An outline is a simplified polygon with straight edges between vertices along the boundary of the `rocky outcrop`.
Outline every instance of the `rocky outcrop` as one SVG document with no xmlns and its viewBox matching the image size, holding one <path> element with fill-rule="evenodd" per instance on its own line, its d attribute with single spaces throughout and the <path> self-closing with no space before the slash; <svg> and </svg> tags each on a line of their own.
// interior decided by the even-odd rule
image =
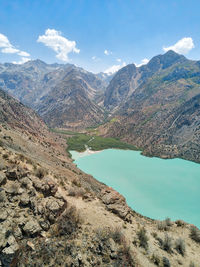
<svg viewBox="0 0 200 267">
<path fill-rule="evenodd" d="M 121 218 L 128 221 L 130 220 L 130 209 L 127 205 L 125 198 L 116 191 L 111 188 L 105 187 L 107 188 L 102 189 L 102 190 L 100 194 L 102 201 L 106 206 L 106 208 L 116 214 Z"/>
<path fill-rule="evenodd" d="M 19 241 L 28 238 L 34 238 L 43 234 L 43 232 L 48 231 L 50 227 L 63 212 L 67 206 L 66 200 L 58 194 L 58 199 L 56 195 L 58 187 L 54 181 L 49 177 L 45 177 L 40 179 L 35 176 L 29 171 L 16 166 L 13 168 L 8 168 L 0 173 L 1 182 L 0 193 L 0 260 L 3 266 L 10 266 L 17 254 L 20 246 Z"/>
</svg>

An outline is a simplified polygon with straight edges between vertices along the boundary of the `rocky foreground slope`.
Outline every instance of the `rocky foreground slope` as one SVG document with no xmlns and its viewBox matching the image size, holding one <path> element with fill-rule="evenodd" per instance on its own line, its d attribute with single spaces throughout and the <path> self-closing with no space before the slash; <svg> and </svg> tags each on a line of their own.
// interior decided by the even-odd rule
<svg viewBox="0 0 200 267">
<path fill-rule="evenodd" d="M 172 223 L 169 218 L 162 222 L 149 219 L 136 213 L 128 207 L 124 198 L 117 192 L 77 169 L 65 151 L 65 141 L 62 137 L 49 133 L 44 123 L 39 119 L 35 113 L 12 98 L 1 92 L 0 97 L 0 224 L 0 266 L 7 266 L 146 266 L 184 266 L 191 267 L 200 265 L 200 230 L 180 220 Z"/>
</svg>

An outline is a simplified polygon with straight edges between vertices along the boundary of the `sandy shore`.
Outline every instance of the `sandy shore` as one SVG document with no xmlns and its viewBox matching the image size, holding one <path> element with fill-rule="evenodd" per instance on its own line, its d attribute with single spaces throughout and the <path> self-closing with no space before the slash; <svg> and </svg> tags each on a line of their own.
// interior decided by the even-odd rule
<svg viewBox="0 0 200 267">
<path fill-rule="evenodd" d="M 81 157 L 87 156 L 93 154 L 95 154 L 100 152 L 102 151 L 96 151 L 90 150 L 88 147 L 84 152 L 70 151 L 71 154 L 73 159 L 75 160 Z"/>
</svg>

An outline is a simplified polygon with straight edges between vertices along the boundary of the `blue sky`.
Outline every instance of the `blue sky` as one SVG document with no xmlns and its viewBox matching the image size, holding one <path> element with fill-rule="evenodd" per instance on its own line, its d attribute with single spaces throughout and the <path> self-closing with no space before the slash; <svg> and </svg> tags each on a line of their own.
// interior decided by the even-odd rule
<svg viewBox="0 0 200 267">
<path fill-rule="evenodd" d="M 158 54 L 164 53 L 163 47 L 167 48 L 170 47 L 192 59 L 200 59 L 200 19 L 199 15 L 200 5 L 200 0 L 88 0 L 14 0 L 10 1 L 6 0 L 0 0 L 0 62 L 22 62 L 28 59 L 40 59 L 48 63 L 52 63 L 56 62 L 61 63 L 70 62 L 94 72 L 104 71 L 113 66 L 121 66 L 124 64 L 133 63 L 140 64 L 143 59 L 149 59 Z M 179 40 L 183 40 L 178 45 L 174 46 Z"/>
</svg>

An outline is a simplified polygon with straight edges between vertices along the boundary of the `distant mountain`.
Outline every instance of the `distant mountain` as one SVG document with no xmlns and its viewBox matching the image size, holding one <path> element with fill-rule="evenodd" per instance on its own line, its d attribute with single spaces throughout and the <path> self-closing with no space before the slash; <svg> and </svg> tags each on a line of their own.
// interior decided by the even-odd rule
<svg viewBox="0 0 200 267">
<path fill-rule="evenodd" d="M 144 65 L 138 68 L 134 64 L 130 64 L 124 67 L 117 72 L 114 76 L 110 83 L 105 92 L 104 106 L 111 111 L 115 110 L 124 104 L 137 88 L 143 84 L 151 77 L 163 69 L 165 69 L 178 62 L 181 64 L 186 61 L 187 61 L 185 57 L 176 53 L 172 51 L 168 51 L 165 55 L 159 55 L 152 58 L 147 65 Z"/>
<path fill-rule="evenodd" d="M 10 94 L 18 99 L 23 103 L 36 110 L 51 127 L 84 127 L 99 123 L 104 119 L 104 110 L 96 104 L 100 102 L 104 93 L 105 83 L 95 75 L 71 64 L 60 65 L 58 64 L 47 64 L 39 60 L 34 60 L 21 65 L 11 64 L 4 64 L 0 65 L 0 86 Z"/>
<path fill-rule="evenodd" d="M 145 154 L 167 157 L 181 157 L 200 162 L 200 63 L 197 61 L 192 61 L 187 59 L 183 56 L 170 51 L 165 54 L 154 57 L 147 65 L 137 68 L 133 65 L 126 66 L 115 75 L 106 90 L 104 104 L 113 112 L 113 116 L 117 116 L 118 120 L 113 123 L 107 125 L 105 131 L 107 135 L 116 136 L 124 139 L 143 149 Z"/>
<path fill-rule="evenodd" d="M 45 76 L 47 79 L 47 83 L 46 87 L 52 86 L 50 91 L 45 95 L 41 97 L 39 101 L 35 104 L 35 108 L 38 112 L 44 119 L 47 124 L 52 127 L 79 128 L 87 127 L 93 125 L 95 125 L 103 121 L 104 117 L 104 112 L 102 108 L 98 106 L 96 102 L 103 93 L 103 85 L 101 81 L 94 75 L 85 71 L 78 69 L 74 66 L 63 71 L 62 75 L 59 69 L 57 74 L 61 75 L 58 79 L 56 76 L 56 72 L 51 73 Z"/>
<path fill-rule="evenodd" d="M 99 72 L 101 73 L 96 74 L 98 78 L 102 80 L 105 84 L 107 87 L 110 81 L 111 81 L 115 74 L 116 73 L 112 74 L 108 74 L 103 72 Z"/>
<path fill-rule="evenodd" d="M 153 57 L 147 64 L 140 67 L 130 64 L 122 68 L 112 78 L 102 73 L 96 75 L 71 64 L 60 65 L 56 64 L 47 64 L 39 60 L 30 61 L 22 65 L 6 64 L 0 64 L 0 84 L 1 88 L 35 110 L 50 127 L 68 128 L 76 130 L 104 123 L 106 118 L 114 119 L 99 128 L 102 135 L 118 137 L 139 147 L 148 155 L 156 155 L 162 157 L 181 157 L 200 162 L 200 122 L 199 108 L 200 82 L 200 61 L 192 61 L 172 51 L 168 51 L 166 54 Z"/>
</svg>

